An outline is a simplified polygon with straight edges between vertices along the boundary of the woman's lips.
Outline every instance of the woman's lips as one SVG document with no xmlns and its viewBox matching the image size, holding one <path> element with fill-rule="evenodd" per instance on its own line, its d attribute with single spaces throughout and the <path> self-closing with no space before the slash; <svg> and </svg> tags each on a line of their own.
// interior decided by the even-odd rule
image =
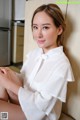
<svg viewBox="0 0 80 120">
<path fill-rule="evenodd" d="M 46 41 L 44 40 L 38 40 L 37 43 L 42 44 Z"/>
</svg>

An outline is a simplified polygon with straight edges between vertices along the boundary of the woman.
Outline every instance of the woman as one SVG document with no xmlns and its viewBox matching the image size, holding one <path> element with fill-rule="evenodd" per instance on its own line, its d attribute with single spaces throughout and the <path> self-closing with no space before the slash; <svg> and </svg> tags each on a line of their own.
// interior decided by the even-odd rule
<svg viewBox="0 0 80 120">
<path fill-rule="evenodd" d="M 65 102 L 66 100 L 67 85 L 68 81 L 72 81 L 74 80 L 73 75 L 70 64 L 68 59 L 63 51 L 62 40 L 63 40 L 63 36 L 65 29 L 65 22 L 64 18 L 60 9 L 57 5 L 53 4 L 49 4 L 47 5 L 43 5 L 37 8 L 34 13 L 32 19 L 32 26 L 31 24 L 34 41 L 35 40 L 36 41 L 39 47 L 28 54 L 27 57 L 28 58 L 25 62 L 21 70 L 21 71 L 20 75 L 18 75 L 8 68 L 5 68 L 1 67 L 0 72 L 0 86 L 2 87 L 3 91 L 3 95 L 0 96 L 1 97 L 0 104 L 0 111 L 7 111 L 9 115 L 9 120 L 13 120 L 18 118 L 20 120 L 26 119 L 29 120 L 59 120 L 60 114 L 61 114 L 62 102 Z M 10 102 L 8 103 L 7 104 L 8 98 L 10 98 Z M 13 119 L 13 117 L 15 113 L 15 117 Z M 16 109 L 17 113 L 15 111 Z"/>
</svg>

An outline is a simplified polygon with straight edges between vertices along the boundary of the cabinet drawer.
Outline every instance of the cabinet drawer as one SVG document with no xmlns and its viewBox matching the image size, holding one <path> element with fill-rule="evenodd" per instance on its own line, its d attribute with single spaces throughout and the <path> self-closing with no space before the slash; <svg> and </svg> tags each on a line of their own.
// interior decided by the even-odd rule
<svg viewBox="0 0 80 120">
<path fill-rule="evenodd" d="M 17 37 L 17 45 L 23 45 L 24 43 L 24 37 L 19 35 Z"/>
<path fill-rule="evenodd" d="M 16 62 L 22 62 L 23 60 L 23 45 L 17 45 L 16 52 Z"/>
<path fill-rule="evenodd" d="M 18 26 L 17 29 L 17 35 L 24 35 L 24 27 L 22 26 Z"/>
</svg>

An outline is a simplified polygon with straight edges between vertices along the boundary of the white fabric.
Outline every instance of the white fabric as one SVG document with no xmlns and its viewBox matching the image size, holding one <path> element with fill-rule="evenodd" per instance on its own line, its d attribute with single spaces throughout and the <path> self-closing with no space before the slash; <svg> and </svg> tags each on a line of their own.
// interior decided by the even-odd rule
<svg viewBox="0 0 80 120">
<path fill-rule="evenodd" d="M 37 63 L 34 68 L 34 69 L 30 75 L 29 80 L 31 82 L 33 82 L 34 78 L 36 75 L 40 67 L 43 60 L 46 60 L 47 56 L 42 55 Z"/>
<path fill-rule="evenodd" d="M 59 116 L 60 116 L 62 103 L 66 101 L 67 83 L 69 81 L 73 81 L 74 79 L 69 61 L 65 55 L 63 51 L 63 46 L 52 49 L 48 53 L 44 54 L 41 48 L 39 48 L 28 54 L 28 58 L 26 62 L 24 64 L 21 70 L 21 73 L 24 79 L 24 87 L 19 89 L 19 91 L 18 95 L 19 99 L 22 109 L 26 116 L 27 120 L 58 120 Z"/>
</svg>

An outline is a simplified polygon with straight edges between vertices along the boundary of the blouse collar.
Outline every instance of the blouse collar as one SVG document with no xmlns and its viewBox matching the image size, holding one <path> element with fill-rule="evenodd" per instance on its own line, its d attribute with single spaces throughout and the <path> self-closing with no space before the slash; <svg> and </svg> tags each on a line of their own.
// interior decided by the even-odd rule
<svg viewBox="0 0 80 120">
<path fill-rule="evenodd" d="M 42 48 L 39 48 L 40 51 L 38 57 L 37 55 L 36 60 L 40 59 L 40 58 L 45 60 L 49 58 L 53 57 L 53 55 L 58 54 L 62 52 L 63 52 L 63 46 L 59 46 L 61 47 L 57 47 L 50 50 L 46 53 L 44 55 L 43 50 Z"/>
<path fill-rule="evenodd" d="M 57 47 L 50 50 L 46 53 L 43 53 L 43 49 L 41 53 L 45 55 L 50 55 L 58 53 L 62 51 L 63 51 L 63 46 L 59 46 L 61 47 Z M 42 49 L 42 48 L 41 47 L 41 49 Z"/>
</svg>

